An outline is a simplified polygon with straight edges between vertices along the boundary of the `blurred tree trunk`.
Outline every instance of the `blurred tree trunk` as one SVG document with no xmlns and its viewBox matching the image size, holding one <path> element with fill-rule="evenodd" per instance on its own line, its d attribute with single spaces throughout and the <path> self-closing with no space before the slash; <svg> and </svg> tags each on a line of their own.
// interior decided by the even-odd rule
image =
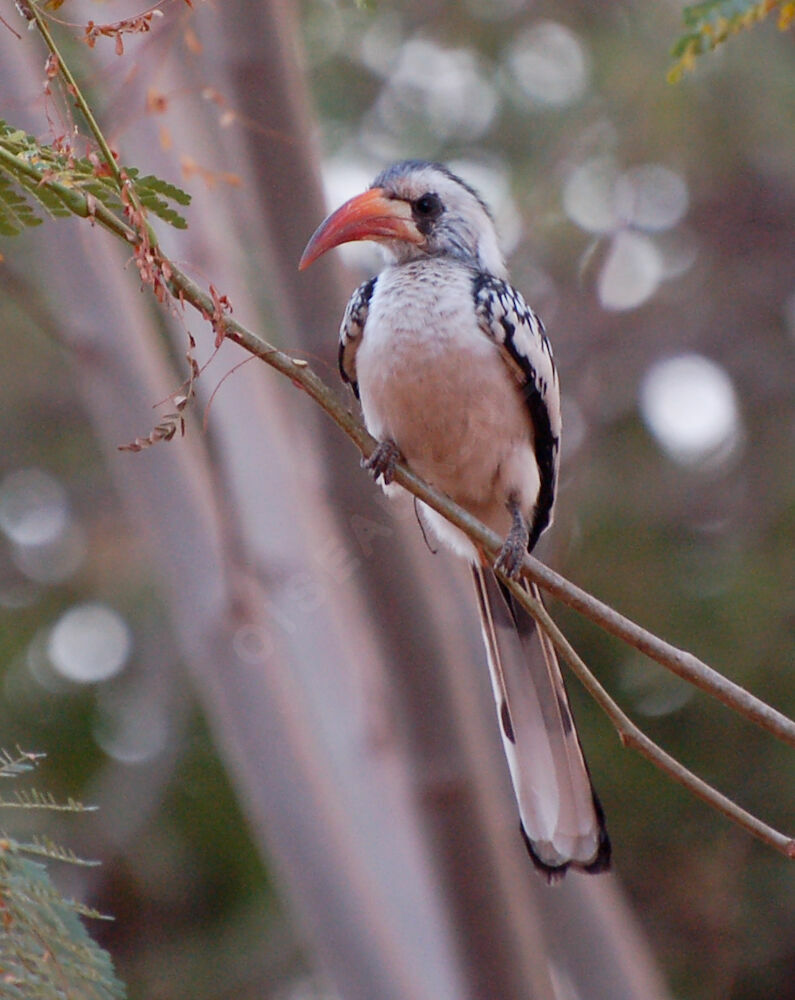
<svg viewBox="0 0 795 1000">
<path fill-rule="evenodd" d="M 160 337 L 165 317 L 137 292 L 120 250 L 102 232 L 60 224 L 47 230 L 47 282 L 89 411 L 137 535 L 148 548 L 181 648 L 257 841 L 273 864 L 319 964 L 344 1000 L 503 998 L 546 1000 L 575 993 L 596 1000 L 663 997 L 657 975 L 611 878 L 568 877 L 563 890 L 544 887 L 523 854 L 464 573 L 425 551 L 413 520 L 388 517 L 349 445 L 291 388 L 254 362 L 237 371 L 214 398 L 205 437 L 195 421 L 186 440 L 131 456 L 115 446 L 149 430 L 152 403 L 174 390 L 183 377 Z M 331 260 L 299 280 L 294 267 L 303 242 L 324 213 L 296 31 L 288 5 L 229 1 L 218 11 L 198 10 L 194 25 L 205 48 L 201 61 L 169 64 L 158 84 L 177 94 L 227 79 L 231 105 L 268 131 L 213 131 L 205 115 L 168 117 L 176 145 L 244 178 L 240 192 L 194 189 L 189 231 L 168 237 L 172 253 L 230 297 L 237 316 L 257 327 L 265 305 L 281 341 L 333 366 L 336 329 L 349 285 Z M 28 35 L 0 65 L 4 92 L 25 99 L 41 75 L 42 51 Z M 177 169 L 158 144 L 154 121 L 134 129 L 143 167 L 172 178 Z M 205 401 L 219 376 L 243 358 L 233 345 L 225 345 L 198 385 Z M 209 352 L 209 334 L 189 315 L 202 360 Z M 169 323 L 178 356 L 186 347 L 182 324 Z M 131 134 L 122 142 L 125 162 L 137 162 Z"/>
</svg>

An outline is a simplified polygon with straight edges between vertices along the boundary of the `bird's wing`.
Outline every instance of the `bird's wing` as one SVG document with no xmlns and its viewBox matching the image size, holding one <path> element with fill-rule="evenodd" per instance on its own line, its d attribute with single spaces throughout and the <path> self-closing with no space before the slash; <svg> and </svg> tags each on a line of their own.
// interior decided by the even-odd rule
<svg viewBox="0 0 795 1000">
<path fill-rule="evenodd" d="M 348 303 L 340 328 L 338 362 L 340 374 L 344 382 L 350 384 L 355 396 L 359 397 L 355 358 L 367 318 L 370 301 L 378 278 L 374 277 L 363 283 L 356 289 Z"/>
<path fill-rule="evenodd" d="M 554 647 L 527 613 L 500 584 L 490 567 L 472 566 L 503 743 L 520 812 L 522 833 L 532 860 L 552 881 L 572 866 L 592 873 L 608 869 L 611 851 L 602 810 L 594 792 L 575 729 Z"/>
<path fill-rule="evenodd" d="M 476 314 L 481 331 L 498 344 L 508 367 L 515 377 L 526 402 L 533 431 L 534 452 L 539 472 L 540 484 L 535 513 L 531 524 L 528 551 L 532 549 L 551 519 L 558 465 L 561 423 L 558 378 L 550 345 L 541 322 L 516 289 L 504 280 L 480 271 L 474 278 L 473 291 Z"/>
</svg>

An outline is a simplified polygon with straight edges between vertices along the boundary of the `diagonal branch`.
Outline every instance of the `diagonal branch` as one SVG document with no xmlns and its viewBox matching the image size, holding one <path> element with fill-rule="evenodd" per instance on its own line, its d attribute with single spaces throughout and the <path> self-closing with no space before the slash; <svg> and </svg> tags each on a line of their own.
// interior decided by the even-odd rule
<svg viewBox="0 0 795 1000">
<path fill-rule="evenodd" d="M 779 832 L 745 810 L 693 773 L 655 743 L 627 716 L 597 680 L 560 630 L 541 602 L 533 597 L 517 582 L 503 577 L 503 582 L 511 591 L 515 599 L 525 607 L 549 636 L 560 654 L 613 723 L 624 746 L 630 746 L 669 776 L 752 834 L 789 858 L 795 858 L 795 840 Z"/>
<path fill-rule="evenodd" d="M 107 141 L 98 124 L 68 65 L 64 60 L 50 32 L 45 19 L 37 7 L 36 0 L 22 0 L 18 5 L 19 12 L 30 22 L 34 22 L 44 41 L 57 63 L 57 69 L 63 80 L 67 90 L 82 113 L 110 171 L 120 188 L 123 184 L 120 169 Z"/>
<path fill-rule="evenodd" d="M 650 632 L 551 569 L 532 556 L 527 556 L 522 567 L 523 574 L 565 604 L 624 642 L 632 646 L 670 671 L 714 697 L 791 746 L 795 747 L 795 722 L 720 673 L 691 653 L 676 647 Z"/>
</svg>

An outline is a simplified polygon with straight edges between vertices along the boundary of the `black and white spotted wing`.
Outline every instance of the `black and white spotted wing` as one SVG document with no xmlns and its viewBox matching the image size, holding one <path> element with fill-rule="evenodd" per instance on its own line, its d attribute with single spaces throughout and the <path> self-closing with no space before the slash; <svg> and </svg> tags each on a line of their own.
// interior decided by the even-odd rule
<svg viewBox="0 0 795 1000">
<path fill-rule="evenodd" d="M 570 865 L 592 873 L 608 869 L 611 851 L 601 806 L 594 792 L 579 743 L 554 646 L 488 567 L 472 566 L 501 731 L 520 812 L 522 833 L 532 860 L 552 881 L 560 877 Z M 511 284 L 483 272 L 474 279 L 475 309 L 481 330 L 499 344 L 523 394 L 532 422 L 534 451 L 540 478 L 539 493 L 529 532 L 528 550 L 532 549 L 549 522 L 555 496 L 561 426 L 558 378 L 551 350 L 542 323 Z M 541 597 L 534 585 L 526 584 L 538 601 Z"/>
<path fill-rule="evenodd" d="M 377 276 L 363 283 L 356 289 L 348 303 L 340 328 L 340 338 L 338 358 L 339 371 L 344 382 L 350 384 L 355 395 L 359 399 L 359 391 L 356 370 L 355 357 L 367 319 L 370 301 L 377 281 Z"/>
<path fill-rule="evenodd" d="M 473 284 L 474 305 L 480 328 L 502 348 L 507 364 L 516 377 L 528 407 L 534 432 L 534 450 L 540 477 L 540 487 L 528 544 L 528 551 L 532 549 L 540 536 L 550 522 L 554 499 L 559 457 L 561 424 L 558 379 L 552 352 L 541 321 L 526 303 L 518 291 L 505 281 L 482 271 L 475 276 Z"/>
</svg>

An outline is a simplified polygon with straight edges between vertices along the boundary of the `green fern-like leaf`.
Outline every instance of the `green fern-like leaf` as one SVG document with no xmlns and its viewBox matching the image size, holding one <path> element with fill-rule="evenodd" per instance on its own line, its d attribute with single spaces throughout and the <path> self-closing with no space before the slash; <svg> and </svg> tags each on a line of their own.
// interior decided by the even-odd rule
<svg viewBox="0 0 795 1000">
<path fill-rule="evenodd" d="M 95 811 L 97 807 L 85 805 L 81 802 L 70 797 L 64 802 L 58 802 L 51 793 L 38 791 L 35 787 L 27 790 L 15 790 L 14 797 L 11 801 L 0 796 L 0 808 L 39 809 L 60 812 L 81 812 Z"/>
<path fill-rule="evenodd" d="M 0 747 L 0 777 L 12 778 L 33 770 L 45 755 L 40 753 L 25 752 L 18 748 L 15 755 Z"/>
<path fill-rule="evenodd" d="M 87 867 L 95 867 L 99 862 L 78 857 L 74 852 L 57 844 L 48 838 L 35 838 L 29 842 L 16 844 L 17 850 L 28 855 L 33 855 L 56 861 Z"/>
<path fill-rule="evenodd" d="M 56 218 L 70 216 L 71 212 L 58 195 L 53 191 L 51 187 L 41 183 L 33 185 L 22 180 L 21 184 L 25 189 L 45 210 L 49 215 Z"/>
<path fill-rule="evenodd" d="M 136 187 L 139 193 L 146 190 L 150 190 L 159 194 L 166 198 L 174 201 L 183 206 L 188 206 L 191 201 L 191 195 L 178 187 L 153 175 L 147 175 L 138 179 L 136 183 Z"/>
<path fill-rule="evenodd" d="M 26 844 L 7 836 L 0 836 L 0 999 L 12 1000 L 125 1000 L 124 985 L 116 978 L 109 954 L 92 941 L 79 917 L 109 919 L 82 903 L 64 898 L 52 882 L 40 858 L 73 864 L 93 864 L 77 857 L 73 852 L 54 843 L 48 838 L 35 838 Z M 72 799 L 60 804 L 49 793 L 34 790 L 20 791 L 12 801 L 0 801 L 0 807 L 78 811 L 84 811 L 86 807 Z M 0 749 L 0 777 L 16 778 L 34 768 L 42 756 L 18 750 L 15 755 Z"/>
<path fill-rule="evenodd" d="M 82 165 L 79 161 L 75 164 L 74 183 L 82 191 L 90 194 L 112 211 L 119 211 L 122 206 L 118 191 L 113 183 L 108 178 L 99 178 L 81 169 Z"/>
<path fill-rule="evenodd" d="M 145 208 L 163 220 L 176 228 L 187 229 L 187 222 L 177 211 L 168 204 L 168 199 L 186 207 L 191 199 L 189 194 L 176 186 L 152 175 L 147 175 L 134 181 L 135 188 L 141 202 Z"/>
<path fill-rule="evenodd" d="M 0 164 L 0 235 L 16 235 L 25 228 L 42 222 L 28 203 L 31 198 L 40 204 L 48 214 L 58 217 L 72 214 L 72 209 L 64 201 L 67 189 L 91 196 L 113 213 L 120 215 L 125 211 L 116 179 L 104 173 L 87 158 L 76 157 L 55 146 L 40 143 L 32 136 L 0 120 L 0 149 L 9 154 Z M 122 172 L 131 182 L 143 207 L 151 213 L 176 228 L 187 229 L 187 222 L 172 205 L 188 206 L 191 196 L 175 185 L 153 175 L 139 176 L 138 168 L 128 167 Z"/>
<path fill-rule="evenodd" d="M 0 234 L 8 236 L 17 236 L 27 228 L 41 224 L 42 219 L 37 216 L 26 199 L 12 183 L 5 177 L 0 174 Z"/>
<path fill-rule="evenodd" d="M 0 844 L 0 884 L 3 902 L 2 919 L 3 930 L 0 934 L 0 967 L 2 974 L 0 993 L 5 1000 L 63 1000 L 68 997 L 83 1000 L 123 1000 L 125 993 L 123 985 L 115 976 L 109 955 L 92 941 L 80 920 L 75 906 L 61 897 L 51 882 L 44 866 L 25 857 L 11 840 Z"/>
<path fill-rule="evenodd" d="M 180 229 L 187 229 L 187 221 L 163 199 L 150 192 L 138 190 L 138 193 L 141 203 L 146 209 L 174 227 Z"/>
<path fill-rule="evenodd" d="M 689 53 L 700 54 L 704 51 L 705 39 L 699 32 L 688 32 L 680 37 L 673 46 L 670 53 L 673 59 L 676 60 L 675 66 Z M 673 72 L 673 67 L 669 74 Z"/>
</svg>

